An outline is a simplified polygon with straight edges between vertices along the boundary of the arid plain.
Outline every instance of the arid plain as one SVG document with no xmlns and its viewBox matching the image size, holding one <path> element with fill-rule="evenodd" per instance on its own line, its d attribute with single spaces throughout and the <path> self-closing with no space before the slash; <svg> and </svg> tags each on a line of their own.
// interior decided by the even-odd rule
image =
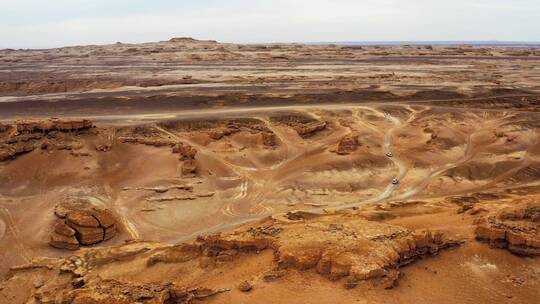
<svg viewBox="0 0 540 304">
<path fill-rule="evenodd" d="M 540 49 L 457 46 L 351 46 L 286 44 L 242 45 L 178 38 L 157 43 L 80 46 L 43 50 L 0 50 L 0 303 L 539 303 L 540 298 Z"/>
</svg>

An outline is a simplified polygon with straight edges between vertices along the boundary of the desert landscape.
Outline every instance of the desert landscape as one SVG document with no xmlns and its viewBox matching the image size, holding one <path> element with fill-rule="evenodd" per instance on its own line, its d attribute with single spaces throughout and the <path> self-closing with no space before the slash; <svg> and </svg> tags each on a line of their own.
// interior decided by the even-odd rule
<svg viewBox="0 0 540 304">
<path fill-rule="evenodd" d="M 137 44 L 122 43 L 28 50 L 0 49 L 0 303 L 147 303 L 540 303 L 540 48 L 486 47 L 463 45 L 435 46 L 428 45 L 372 46 L 320 44 L 234 44 L 175 37 L 167 41 Z"/>
</svg>

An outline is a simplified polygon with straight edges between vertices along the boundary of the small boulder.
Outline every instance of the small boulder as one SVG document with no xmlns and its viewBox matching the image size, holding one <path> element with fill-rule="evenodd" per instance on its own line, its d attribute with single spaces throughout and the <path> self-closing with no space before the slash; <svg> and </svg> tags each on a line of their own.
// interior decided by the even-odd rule
<svg viewBox="0 0 540 304">
<path fill-rule="evenodd" d="M 104 152 L 108 152 L 109 151 L 112 149 L 112 145 L 109 143 L 97 143 L 95 146 L 96 151 Z"/>
<path fill-rule="evenodd" d="M 109 211 L 89 206 L 84 204 L 84 200 L 65 201 L 55 207 L 55 213 L 57 218 L 51 238 L 50 245 L 56 248 L 74 250 L 78 249 L 82 245 L 93 245 L 110 239 L 117 235 L 116 222 L 113 216 Z"/>
<path fill-rule="evenodd" d="M 249 282 L 248 281 L 244 281 L 238 285 L 238 290 L 242 292 L 249 292 L 253 289 L 253 285 Z"/>
</svg>

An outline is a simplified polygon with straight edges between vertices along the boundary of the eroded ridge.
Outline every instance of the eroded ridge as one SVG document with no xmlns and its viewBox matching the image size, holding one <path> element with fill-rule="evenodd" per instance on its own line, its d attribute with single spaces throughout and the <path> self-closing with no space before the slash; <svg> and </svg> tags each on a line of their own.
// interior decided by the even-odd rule
<svg viewBox="0 0 540 304">
<path fill-rule="evenodd" d="M 399 268 L 425 256 L 437 254 L 441 250 L 459 245 L 460 241 L 454 240 L 437 231 L 412 231 L 401 227 L 369 221 L 350 214 L 322 216 L 299 212 L 294 212 L 270 218 L 234 231 L 200 237 L 194 242 L 171 246 L 154 243 L 140 243 L 108 248 L 82 250 L 67 258 L 53 259 L 36 259 L 29 264 L 13 267 L 9 279 L 1 285 L 8 295 L 16 296 L 8 289 L 22 280 L 28 287 L 40 280 L 47 280 L 43 285 L 26 290 L 40 303 L 82 303 L 95 301 L 103 303 L 127 303 L 132 300 L 147 303 L 189 303 L 193 300 L 201 300 L 221 292 L 230 291 L 234 286 L 217 289 L 197 286 L 197 282 L 205 276 L 204 272 L 227 271 L 233 272 L 251 259 L 257 259 L 270 253 L 273 257 L 271 263 L 245 279 L 252 282 L 260 280 L 256 285 L 279 280 L 288 275 L 288 271 L 313 269 L 317 273 L 333 281 L 341 280 L 346 288 L 353 288 L 364 282 L 370 282 L 380 287 L 392 288 L 399 277 Z M 162 277 L 160 284 L 146 284 L 132 280 L 121 281 L 129 273 L 115 274 L 115 269 L 123 263 L 138 265 L 127 272 L 153 272 L 159 268 L 166 267 L 178 269 L 190 268 L 199 275 L 180 278 L 173 275 Z"/>
</svg>

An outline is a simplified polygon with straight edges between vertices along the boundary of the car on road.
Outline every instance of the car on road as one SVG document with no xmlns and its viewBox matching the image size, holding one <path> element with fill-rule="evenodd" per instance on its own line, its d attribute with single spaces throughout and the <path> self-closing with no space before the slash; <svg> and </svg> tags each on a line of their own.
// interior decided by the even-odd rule
<svg viewBox="0 0 540 304">
<path fill-rule="evenodd" d="M 392 180 L 392 184 L 395 185 L 399 184 L 399 182 L 398 178 L 393 178 Z"/>
<path fill-rule="evenodd" d="M 387 157 L 392 158 L 393 157 L 393 153 L 391 152 L 387 152 L 386 155 Z"/>
</svg>

